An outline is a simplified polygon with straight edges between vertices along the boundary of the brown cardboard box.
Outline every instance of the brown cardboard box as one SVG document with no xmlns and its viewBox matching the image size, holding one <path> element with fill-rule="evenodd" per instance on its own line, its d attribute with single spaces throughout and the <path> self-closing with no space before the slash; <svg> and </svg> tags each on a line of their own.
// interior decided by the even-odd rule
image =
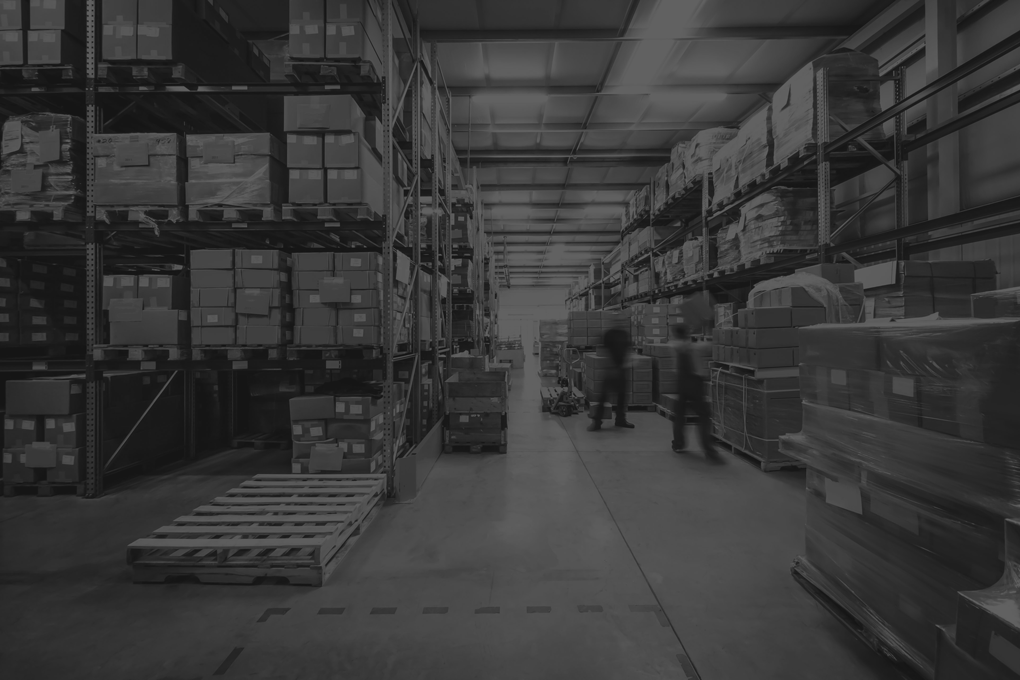
<svg viewBox="0 0 1020 680">
<path fill-rule="evenodd" d="M 26 60 L 29 65 L 66 65 L 83 63 L 85 55 L 85 46 L 71 32 L 64 30 L 29 30 L 26 35 L 27 45 Z"/>
<path fill-rule="evenodd" d="M 110 322 L 110 344 L 123 346 L 138 345 L 186 345 L 189 335 L 189 312 L 183 310 L 147 309 L 142 311 L 136 321 Z"/>
<path fill-rule="evenodd" d="M 29 0 L 10 0 L 0 4 L 0 30 L 14 30 L 26 29 L 30 27 L 30 13 Z"/>
<path fill-rule="evenodd" d="M 137 283 L 138 277 L 134 275 L 120 275 L 112 276 L 108 275 L 103 277 L 103 309 L 109 309 L 111 300 L 116 299 L 131 299 L 138 298 L 137 287 Z"/>
<path fill-rule="evenodd" d="M 377 346 L 381 344 L 382 340 L 382 332 L 380 327 L 360 326 L 356 327 L 340 327 L 340 344 L 344 345 L 359 346 Z"/>
<path fill-rule="evenodd" d="M 319 293 L 316 300 L 312 300 L 309 296 L 309 302 L 318 302 L 322 304 L 350 303 L 352 290 L 349 281 L 344 277 L 326 277 L 321 282 L 319 288 Z"/>
<path fill-rule="evenodd" d="M 43 419 L 43 441 L 64 448 L 79 448 L 85 446 L 86 423 L 84 413 L 64 416 L 51 416 Z"/>
<path fill-rule="evenodd" d="M 237 344 L 236 339 L 236 329 L 234 326 L 224 327 L 202 327 L 192 326 L 192 346 L 232 346 Z"/>
<path fill-rule="evenodd" d="M 329 278 L 333 278 L 332 266 L 329 270 L 323 271 L 294 271 L 294 282 L 293 280 L 295 290 L 320 290 L 323 279 Z"/>
<path fill-rule="evenodd" d="M 323 419 L 317 419 L 313 420 L 292 420 L 291 424 L 292 440 L 302 442 L 311 441 L 323 441 L 327 439 L 326 434 L 326 429 L 327 421 Z"/>
<path fill-rule="evenodd" d="M 8 416 L 4 418 L 4 434 L 3 449 L 21 448 L 38 441 L 44 441 L 42 424 L 44 419 L 36 416 L 25 415 L 21 416 Z"/>
<path fill-rule="evenodd" d="M 297 325 L 295 328 L 295 344 L 309 346 L 329 346 L 337 344 L 337 334 L 338 330 L 335 326 L 305 325 Z M 309 310 L 299 310 L 299 314 L 303 311 L 311 311 Z"/>
<path fill-rule="evenodd" d="M 381 309 L 377 308 L 373 309 L 338 310 L 338 325 L 342 327 L 351 326 L 379 326 L 382 322 L 382 314 Z"/>
<path fill-rule="evenodd" d="M 324 170 L 302 169 L 289 169 L 289 202 L 296 204 L 307 204 L 316 205 L 325 204 L 326 200 Z"/>
<path fill-rule="evenodd" d="M 207 250 L 192 250 L 190 256 L 190 266 L 192 270 L 200 269 L 231 270 L 234 268 L 235 260 L 235 250 L 231 249 L 209 249 Z"/>
<path fill-rule="evenodd" d="M 244 326 L 248 327 L 253 326 L 278 326 L 289 327 L 293 325 L 293 312 L 289 309 L 274 308 L 269 310 L 267 314 L 237 314 L 237 326 L 240 327 Z"/>
<path fill-rule="evenodd" d="M 379 163 L 366 136 L 358 133 L 324 133 L 324 162 L 326 168 L 361 168 L 366 163 Z"/>
<path fill-rule="evenodd" d="M 317 291 L 307 290 L 298 290 L 296 296 L 296 306 L 298 309 L 317 308 L 328 308 L 329 303 L 324 302 L 321 293 Z"/>
<path fill-rule="evenodd" d="M 380 176 L 367 167 L 354 169 L 348 168 L 341 169 L 331 168 L 326 170 L 326 186 L 327 202 L 331 204 L 362 205 L 366 206 L 376 213 L 381 214 L 385 212 L 385 207 L 383 203 L 383 189 Z"/>
<path fill-rule="evenodd" d="M 234 271 L 228 270 L 201 269 L 191 271 L 191 282 L 192 288 L 198 288 L 202 289 L 211 288 L 221 289 L 226 288 L 233 288 L 235 284 L 235 278 Z"/>
<path fill-rule="evenodd" d="M 191 308 L 206 307 L 234 307 L 236 304 L 236 299 L 235 288 L 193 288 L 191 291 Z"/>
<path fill-rule="evenodd" d="M 339 271 L 344 272 L 381 272 L 382 268 L 382 259 L 380 253 L 341 253 L 339 259 Z M 370 287 L 368 286 L 359 286 L 355 285 L 354 287 Z M 353 279 L 357 282 L 361 279 Z"/>
<path fill-rule="evenodd" d="M 288 133 L 287 138 L 287 168 L 320 169 L 324 167 L 324 137 L 322 133 Z"/>
<path fill-rule="evenodd" d="M 325 24 L 320 21 L 299 21 L 291 20 L 290 25 L 288 52 L 289 56 L 305 59 L 325 59 Z"/>
<path fill-rule="evenodd" d="M 84 383 L 83 379 L 41 379 L 39 380 L 8 380 L 5 387 L 6 393 L 6 416 L 28 415 L 35 416 L 64 415 L 85 412 Z"/>
<path fill-rule="evenodd" d="M 56 466 L 47 470 L 46 475 L 47 481 L 55 483 L 77 483 L 83 481 L 85 477 L 86 449 L 82 447 L 61 447 L 56 450 Z"/>
<path fill-rule="evenodd" d="M 336 473 L 342 471 L 345 447 L 341 446 L 335 442 L 321 442 L 313 445 L 310 453 L 308 467 L 310 473 Z"/>
<path fill-rule="evenodd" d="M 289 271 L 291 261 L 289 255 L 279 250 L 259 250 L 243 249 L 236 252 L 236 256 L 240 256 L 240 261 L 235 268 L 240 269 L 265 269 L 283 271 Z"/>
<path fill-rule="evenodd" d="M 333 252 L 308 252 L 304 253 L 293 253 L 293 272 L 308 272 L 333 271 L 335 264 L 335 257 Z"/>
<path fill-rule="evenodd" d="M 334 397 L 330 395 L 295 396 L 289 400 L 290 421 L 319 420 L 325 420 L 333 418 L 335 412 Z"/>
<path fill-rule="evenodd" d="M 145 275 L 139 276 L 137 285 L 138 297 L 142 300 L 144 308 L 184 309 L 188 308 L 188 279 L 182 276 L 156 275 Z"/>
<path fill-rule="evenodd" d="M 26 53 L 25 32 L 16 30 L 11 30 L 7 31 L 0 31 L 0 65 L 9 66 L 20 66 L 25 65 L 27 60 Z"/>
<path fill-rule="evenodd" d="M 259 326 L 237 326 L 237 341 L 238 345 L 261 346 L 269 346 L 290 344 L 292 337 L 291 329 L 281 326 L 257 325 Z"/>
<path fill-rule="evenodd" d="M 234 308 L 198 308 L 194 310 L 193 325 L 201 327 L 231 327 L 236 325 L 236 314 Z"/>
<path fill-rule="evenodd" d="M 43 442 L 36 442 L 25 446 L 25 455 L 26 453 L 25 465 L 30 468 L 41 468 L 46 469 L 55 468 L 57 459 L 57 448 L 55 445 Z"/>
</svg>

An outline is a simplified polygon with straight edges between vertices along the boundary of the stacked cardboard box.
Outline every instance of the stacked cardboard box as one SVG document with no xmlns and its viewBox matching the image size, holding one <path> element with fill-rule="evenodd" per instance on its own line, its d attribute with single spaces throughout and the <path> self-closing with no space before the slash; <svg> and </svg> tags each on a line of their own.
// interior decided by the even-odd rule
<svg viewBox="0 0 1020 680">
<path fill-rule="evenodd" d="M 686 276 L 693 276 L 704 272 L 704 238 L 700 236 L 687 240 L 683 245 L 683 269 Z M 710 269 L 716 267 L 716 253 L 714 247 L 714 242 L 710 243 L 709 264 Z"/>
<path fill-rule="evenodd" d="M 702 176 L 712 171 L 714 157 L 721 148 L 738 134 L 738 130 L 734 128 L 713 128 L 697 132 L 684 151 L 684 171 L 688 179 L 698 176 Z"/>
<path fill-rule="evenodd" d="M 84 273 L 78 269 L 0 257 L 0 347 L 29 346 L 76 345 L 85 342 Z"/>
<path fill-rule="evenodd" d="M 687 173 L 685 165 L 685 158 L 686 150 L 688 146 L 688 142 L 679 142 L 671 148 L 670 170 L 670 174 L 668 178 L 668 190 L 670 196 L 675 195 L 684 188 L 689 181 L 690 177 Z"/>
<path fill-rule="evenodd" d="M 239 250 L 196 250 L 191 253 L 191 300 L 192 344 L 196 346 L 219 346 L 242 345 L 267 346 L 290 344 L 292 338 L 293 316 L 291 288 L 291 257 L 278 250 Z"/>
<path fill-rule="evenodd" d="M 290 0 L 290 27 L 289 54 L 292 59 L 334 59 L 371 62 L 378 73 L 382 74 L 382 62 L 380 56 L 382 45 L 382 33 L 377 3 L 367 0 Z"/>
<path fill-rule="evenodd" d="M 1017 448 L 1020 425 L 1015 417 L 1020 321 L 1013 319 L 967 320 L 915 319 L 898 321 L 876 320 L 862 324 L 818 326 L 801 331 L 804 431 L 782 438 L 782 451 L 807 463 L 810 471 L 806 555 L 800 566 L 804 574 L 857 616 L 865 614 L 916 667 L 930 674 L 936 658 L 938 626 L 957 624 L 956 641 L 969 656 L 1006 668 L 1016 628 L 998 613 L 1015 610 L 1016 592 L 977 592 L 998 582 L 1004 571 L 1004 520 L 1014 516 L 1018 501 Z"/>
<path fill-rule="evenodd" d="M 188 135 L 186 152 L 188 165 L 186 200 L 189 207 L 226 207 L 230 208 L 279 205 L 284 202 L 286 191 L 285 147 L 278 139 L 267 133 L 240 133 L 232 134 Z"/>
<path fill-rule="evenodd" d="M 0 208 L 56 208 L 68 206 L 84 207 L 85 193 L 85 123 L 81 118 L 58 114 L 41 113 L 10 117 L 3 125 L 3 145 L 0 151 Z"/>
<path fill-rule="evenodd" d="M 817 140 L 816 123 L 817 117 L 816 76 L 824 68 L 829 74 L 828 88 L 828 112 L 851 130 L 881 113 L 879 66 L 877 59 L 859 52 L 843 51 L 818 58 L 798 72 L 777 91 L 773 99 L 773 133 L 775 140 L 775 163 L 781 162 L 811 144 L 831 141 L 845 133 L 844 129 L 835 123 L 829 126 L 829 139 Z M 882 139 L 883 133 L 880 128 L 866 134 L 865 140 Z"/>
<path fill-rule="evenodd" d="M 652 305 L 648 304 L 639 304 L 631 307 L 631 334 L 635 344 L 640 345 L 647 343 L 663 343 L 669 341 L 669 327 L 683 323 L 679 304 Z"/>
<path fill-rule="evenodd" d="M 471 366 L 471 361 L 482 360 L 472 368 L 458 369 L 455 363 L 452 370 L 456 371 L 446 380 L 447 392 L 447 444 L 499 446 L 502 453 L 506 453 L 507 435 L 507 401 L 509 389 L 508 372 L 477 370 L 480 366 L 484 368 L 484 357 L 475 357 L 466 360 L 461 366 Z"/>
<path fill-rule="evenodd" d="M 189 280 L 183 276 L 159 275 L 106 275 L 103 281 L 103 309 L 108 310 L 109 327 L 108 344 L 122 346 L 178 346 L 187 345 L 190 339 L 189 308 Z"/>
<path fill-rule="evenodd" d="M 740 128 L 736 136 L 719 149 L 712 160 L 713 183 L 713 205 L 717 207 L 727 204 L 732 198 L 736 190 L 745 186 L 765 173 L 773 163 L 774 142 L 772 136 L 772 106 L 768 105 L 749 118 Z"/>
<path fill-rule="evenodd" d="M 318 346 L 342 345 L 353 346 L 381 346 L 383 337 L 382 328 L 382 256 L 377 253 L 345 253 L 311 252 L 295 254 L 294 259 L 297 315 L 296 344 Z"/>
<path fill-rule="evenodd" d="M 672 168 L 671 163 L 667 163 L 659 168 L 656 173 L 653 184 L 651 209 L 653 215 L 658 215 L 662 210 L 670 194 L 669 187 L 669 179 L 672 173 Z"/>
<path fill-rule="evenodd" d="M 292 465 L 295 473 L 350 472 L 359 471 L 383 451 L 384 440 L 385 414 L 382 399 L 371 395 L 335 396 L 330 393 L 293 397 L 289 402 L 293 446 Z"/>
<path fill-rule="evenodd" d="M 356 100 L 351 95 L 326 95 L 322 96 L 293 96 L 284 98 L 284 129 L 287 134 L 287 165 L 289 173 L 289 203 L 316 205 L 326 204 L 366 206 L 379 215 L 387 212 L 383 204 L 383 190 L 382 163 L 379 156 L 378 125 L 372 118 L 368 120 Z"/>
<path fill-rule="evenodd" d="M 656 403 L 660 403 L 663 395 L 676 393 L 679 380 L 677 350 L 668 344 L 653 343 L 643 345 L 642 352 L 645 357 L 649 357 L 652 361 L 652 396 Z"/>
<path fill-rule="evenodd" d="M 997 273 L 994 262 L 990 260 L 969 262 L 937 261 L 911 261 L 888 262 L 859 269 L 855 275 L 857 281 L 863 284 L 867 300 L 867 318 L 908 318 L 925 316 L 935 313 L 948 318 L 971 317 L 971 294 L 995 290 Z"/>
<path fill-rule="evenodd" d="M 184 138 L 174 133 L 99 134 L 93 140 L 93 153 L 95 157 L 95 203 L 101 206 L 163 207 L 179 209 L 184 203 L 184 190 L 187 174 Z"/>
<path fill-rule="evenodd" d="M 653 404 L 654 361 L 652 357 L 634 354 L 629 365 L 625 369 L 625 388 L 627 392 L 627 404 L 632 405 L 648 406 Z M 592 405 L 596 404 L 601 396 L 606 381 L 612 372 L 616 370 L 612 358 L 601 348 L 597 351 L 583 354 L 583 376 L 585 397 Z M 604 409 L 603 418 L 609 418 L 610 409 Z"/>
<path fill-rule="evenodd" d="M 85 18 L 83 0 L 50 0 L 46 2 L 29 2 L 25 0 L 13 0 L 0 4 L 0 65 L 83 65 L 85 56 L 84 35 Z"/>
<path fill-rule="evenodd" d="M 971 296 L 972 308 L 972 317 L 977 318 L 1020 318 L 1020 287 L 977 293 Z"/>
</svg>

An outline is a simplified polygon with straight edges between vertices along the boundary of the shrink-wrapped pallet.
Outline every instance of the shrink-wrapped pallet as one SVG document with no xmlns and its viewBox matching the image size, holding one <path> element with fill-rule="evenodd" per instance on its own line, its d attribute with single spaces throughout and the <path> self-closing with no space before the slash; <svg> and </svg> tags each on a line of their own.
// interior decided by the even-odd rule
<svg viewBox="0 0 1020 680">
<path fill-rule="evenodd" d="M 739 150 L 737 154 L 737 178 L 738 187 L 743 187 L 764 174 L 773 163 L 774 145 L 772 134 L 772 106 L 768 105 L 760 111 L 749 118 L 741 127 L 736 140 L 739 146 Z"/>
<path fill-rule="evenodd" d="M 659 168 L 656 173 L 653 187 L 652 204 L 652 213 L 657 214 L 661 211 L 669 195 L 669 178 L 672 170 L 671 163 L 667 163 Z"/>
<path fill-rule="evenodd" d="M 775 162 L 779 163 L 810 144 L 837 139 L 845 132 L 835 119 L 852 129 L 881 113 L 879 72 L 878 61 L 874 57 L 854 51 L 844 51 L 820 57 L 799 71 L 777 91 L 773 99 L 773 117 L 772 126 L 775 143 Z M 817 140 L 816 74 L 823 69 L 828 71 L 829 114 L 835 118 L 830 122 L 828 140 Z M 864 138 L 870 140 L 881 139 L 884 132 L 879 128 L 867 133 Z"/>
<path fill-rule="evenodd" d="M 703 175 L 712 170 L 712 160 L 718 150 L 737 135 L 737 128 L 719 127 L 701 131 L 696 134 L 685 150 L 684 155 L 684 170 L 688 179 Z"/>
<path fill-rule="evenodd" d="M 668 181 L 670 195 L 677 193 L 684 187 L 689 179 L 685 167 L 685 156 L 688 142 L 680 142 L 672 147 L 670 165 L 671 169 Z"/>
<path fill-rule="evenodd" d="M 85 122 L 76 116 L 44 113 L 11 117 L 3 124 L 3 141 L 0 153 L 0 208 L 56 207 L 83 204 L 85 195 Z"/>
<path fill-rule="evenodd" d="M 712 161 L 713 189 L 712 205 L 716 208 L 730 203 L 738 187 L 738 159 L 740 151 L 740 139 L 736 137 L 720 147 L 713 157 Z"/>
<path fill-rule="evenodd" d="M 740 227 L 737 232 L 740 243 L 741 261 L 753 260 L 767 254 L 792 249 L 813 248 L 817 246 L 817 200 L 815 192 L 811 190 L 776 187 L 752 199 L 741 208 Z"/>
</svg>

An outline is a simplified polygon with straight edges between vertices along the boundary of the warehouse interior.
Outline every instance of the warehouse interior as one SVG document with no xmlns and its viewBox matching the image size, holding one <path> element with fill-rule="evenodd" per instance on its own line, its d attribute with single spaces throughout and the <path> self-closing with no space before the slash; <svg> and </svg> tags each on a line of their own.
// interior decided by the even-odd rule
<svg viewBox="0 0 1020 680">
<path fill-rule="evenodd" d="M 1006 0 L 153 0 L 0 1 L 0 365 L 5 430 L 0 508 L 0 636 L 5 677 L 170 678 L 785 678 L 975 680 L 1020 679 L 1020 452 L 1014 415 L 1020 400 L 1020 147 L 1020 5 Z"/>
</svg>

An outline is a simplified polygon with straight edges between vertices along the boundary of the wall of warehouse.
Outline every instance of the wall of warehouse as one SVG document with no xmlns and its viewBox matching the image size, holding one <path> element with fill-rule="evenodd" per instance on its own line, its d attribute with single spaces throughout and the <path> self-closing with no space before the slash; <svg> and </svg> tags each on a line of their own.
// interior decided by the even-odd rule
<svg viewBox="0 0 1020 680">
<path fill-rule="evenodd" d="M 516 337 L 522 338 L 526 352 L 530 352 L 534 336 L 536 322 L 540 320 L 565 320 L 567 316 L 565 301 L 568 293 L 568 288 L 500 288 L 499 327 L 500 336 L 505 338 Z"/>
<path fill-rule="evenodd" d="M 1020 156 L 1017 152 L 1016 132 L 1020 127 L 1020 107 L 1014 106 L 965 128 L 959 133 L 960 153 L 960 209 L 965 210 L 1020 195 Z M 1020 2 L 998 1 L 959 28 L 958 43 L 958 63 L 962 64 L 1012 34 L 1020 24 Z M 929 252 L 920 256 L 931 260 L 992 259 L 998 266 L 1000 287 L 1020 286 L 1020 234 L 973 244 Z M 928 150 L 921 149 L 912 153 L 909 160 L 909 224 L 923 221 L 929 218 L 927 176 Z M 891 229 L 894 223 L 892 191 L 867 210 L 860 222 L 845 231 L 839 239 L 871 235 Z M 883 65 L 925 34 L 923 18 L 919 17 L 869 50 Z M 836 204 L 870 194 L 882 188 L 891 176 L 888 170 L 880 168 L 859 179 L 844 184 L 836 191 Z M 1020 51 L 1016 51 L 961 81 L 957 93 L 961 95 L 1020 64 Z M 907 67 L 907 95 L 912 94 L 926 84 L 924 52 Z M 922 105 L 911 110 L 907 117 L 908 125 L 925 118 L 926 108 Z M 883 108 L 894 103 L 893 83 L 883 85 Z M 961 0 L 958 5 L 959 15 L 974 7 L 979 0 Z M 844 214 L 848 216 L 856 210 L 859 204 L 849 203 Z"/>
</svg>

